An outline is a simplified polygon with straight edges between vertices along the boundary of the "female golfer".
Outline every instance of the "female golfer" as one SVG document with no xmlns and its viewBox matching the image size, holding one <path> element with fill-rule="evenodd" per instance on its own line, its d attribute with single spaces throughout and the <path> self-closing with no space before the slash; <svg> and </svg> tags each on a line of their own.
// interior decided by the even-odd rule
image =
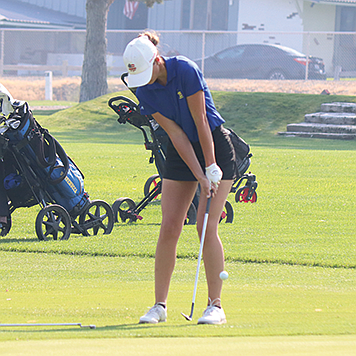
<svg viewBox="0 0 356 356">
<path fill-rule="evenodd" d="M 164 57 L 159 54 L 157 47 L 159 39 L 155 33 L 145 32 L 128 44 L 123 56 L 128 72 L 128 86 L 137 89 L 136 94 L 140 103 L 141 114 L 151 115 L 167 133 L 170 139 L 163 175 L 161 204 L 162 212 L 162 222 L 155 257 L 155 305 L 140 319 L 140 323 L 155 323 L 167 321 L 167 299 L 170 281 L 175 265 L 177 243 L 189 208 L 199 183 L 201 188 L 200 198 L 197 216 L 197 229 L 200 237 L 201 233 L 207 200 L 212 195 L 203 253 L 204 263 L 208 287 L 208 306 L 197 324 L 221 324 L 227 321 L 221 305 L 222 282 L 219 277 L 220 272 L 224 270 L 224 257 L 223 248 L 217 231 L 220 218 L 235 175 L 235 154 L 227 132 L 222 125 L 224 121 L 215 108 L 210 92 L 200 70 L 194 62 L 182 56 Z"/>
</svg>

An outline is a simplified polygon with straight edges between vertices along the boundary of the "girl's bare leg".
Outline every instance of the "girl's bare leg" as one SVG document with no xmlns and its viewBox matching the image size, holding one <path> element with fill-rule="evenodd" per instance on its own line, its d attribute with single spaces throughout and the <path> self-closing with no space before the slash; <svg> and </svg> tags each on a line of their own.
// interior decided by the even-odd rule
<svg viewBox="0 0 356 356">
<path fill-rule="evenodd" d="M 190 182 L 176 181 L 164 179 L 162 183 L 162 196 L 161 200 L 162 216 L 162 222 L 156 250 L 155 261 L 155 293 L 156 303 L 166 303 L 167 301 L 169 286 L 172 274 L 174 269 L 176 257 L 176 246 L 183 227 L 187 212 L 194 196 L 197 186 L 197 182 Z"/>
<path fill-rule="evenodd" d="M 222 287 L 222 282 L 219 276 L 220 272 L 224 270 L 224 253 L 222 244 L 218 234 L 218 227 L 220 219 L 225 203 L 227 197 L 231 189 L 232 181 L 222 180 L 217 193 L 212 199 L 209 213 L 209 217 L 206 232 L 203 253 L 203 257 L 208 287 L 208 295 L 211 301 L 215 301 L 214 305 L 220 306 L 220 302 Z M 200 237 L 201 235 L 202 227 L 207 199 L 205 196 L 200 196 L 197 220 L 197 228 Z"/>
</svg>

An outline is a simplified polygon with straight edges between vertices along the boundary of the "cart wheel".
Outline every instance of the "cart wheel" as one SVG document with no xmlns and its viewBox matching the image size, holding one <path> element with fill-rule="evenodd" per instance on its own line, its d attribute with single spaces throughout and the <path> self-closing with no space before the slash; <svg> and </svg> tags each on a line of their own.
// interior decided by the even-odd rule
<svg viewBox="0 0 356 356">
<path fill-rule="evenodd" d="M 54 240 L 68 240 L 71 232 L 71 219 L 66 209 L 59 205 L 55 204 L 44 207 L 41 209 L 37 216 L 35 224 L 36 233 L 39 240 L 49 240 L 50 236 Z"/>
<path fill-rule="evenodd" d="M 144 195 L 147 196 L 152 189 L 154 189 L 160 181 L 161 180 L 159 174 L 155 174 L 148 178 L 144 186 Z M 159 192 L 155 197 L 154 195 L 154 199 L 157 199 L 158 195 L 162 192 Z"/>
<path fill-rule="evenodd" d="M 225 204 L 223 211 L 221 215 L 219 223 L 225 221 L 225 223 L 232 223 L 234 215 L 233 208 L 230 202 L 226 201 Z"/>
<path fill-rule="evenodd" d="M 192 225 L 196 224 L 197 214 L 197 210 L 194 204 L 195 203 L 191 203 L 191 204 L 188 210 L 186 218 L 184 222 L 184 225 Z"/>
<path fill-rule="evenodd" d="M 119 214 L 122 221 L 123 222 L 125 222 L 129 217 L 129 222 L 136 221 L 136 219 L 134 219 L 129 216 L 130 214 L 130 210 L 135 208 L 136 205 L 132 199 L 126 197 L 124 198 L 120 198 L 116 200 L 112 206 L 112 209 L 114 213 L 114 216 L 115 222 L 119 222 L 118 218 Z"/>
<path fill-rule="evenodd" d="M 83 214 L 79 218 L 79 223 L 86 232 L 85 236 L 92 235 L 97 235 L 101 229 L 104 234 L 111 234 L 114 224 L 114 214 L 112 209 L 110 205 L 106 202 L 102 200 L 92 200 Z"/>
<path fill-rule="evenodd" d="M 12 223 L 12 221 L 11 216 L 8 216 L 7 219 L 7 223 L 1 228 L 0 229 L 0 236 L 3 237 L 7 235 L 11 229 Z"/>
<path fill-rule="evenodd" d="M 241 188 L 236 192 L 235 197 L 235 201 L 238 202 L 243 202 L 247 203 L 248 202 L 255 203 L 257 200 L 257 195 L 256 190 L 252 195 L 252 196 L 250 200 L 247 199 L 249 192 L 249 187 L 246 186 Z"/>
</svg>

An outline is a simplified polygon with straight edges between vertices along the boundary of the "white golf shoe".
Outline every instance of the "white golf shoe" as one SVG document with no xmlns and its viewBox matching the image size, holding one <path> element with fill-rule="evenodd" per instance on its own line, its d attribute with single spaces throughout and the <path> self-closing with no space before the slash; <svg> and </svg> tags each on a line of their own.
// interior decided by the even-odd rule
<svg viewBox="0 0 356 356">
<path fill-rule="evenodd" d="M 155 324 L 161 322 L 166 322 L 167 317 L 167 313 L 166 308 L 165 308 L 160 304 L 155 304 L 145 315 L 140 318 L 139 323 L 148 323 Z"/>
<path fill-rule="evenodd" d="M 203 313 L 202 317 L 198 319 L 198 324 L 216 324 L 214 325 L 226 323 L 226 317 L 223 309 L 214 305 L 208 305 L 208 306 Z"/>
</svg>

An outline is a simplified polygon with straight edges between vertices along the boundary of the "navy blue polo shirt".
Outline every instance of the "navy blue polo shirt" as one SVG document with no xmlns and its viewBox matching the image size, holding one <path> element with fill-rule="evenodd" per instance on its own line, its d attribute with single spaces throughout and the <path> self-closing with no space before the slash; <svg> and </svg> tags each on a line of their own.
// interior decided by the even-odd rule
<svg viewBox="0 0 356 356">
<path fill-rule="evenodd" d="M 151 115 L 157 112 L 177 123 L 187 135 L 191 142 L 199 142 L 197 130 L 192 116 L 189 109 L 186 98 L 201 90 L 205 93 L 206 110 L 208 122 L 212 131 L 225 122 L 216 109 L 210 92 L 199 68 L 194 62 L 183 56 L 175 57 L 161 57 L 165 60 L 167 72 L 167 84 L 164 86 L 156 82 L 150 85 L 146 85 L 137 89 L 136 95 L 140 103 L 140 110 L 142 115 Z"/>
</svg>

